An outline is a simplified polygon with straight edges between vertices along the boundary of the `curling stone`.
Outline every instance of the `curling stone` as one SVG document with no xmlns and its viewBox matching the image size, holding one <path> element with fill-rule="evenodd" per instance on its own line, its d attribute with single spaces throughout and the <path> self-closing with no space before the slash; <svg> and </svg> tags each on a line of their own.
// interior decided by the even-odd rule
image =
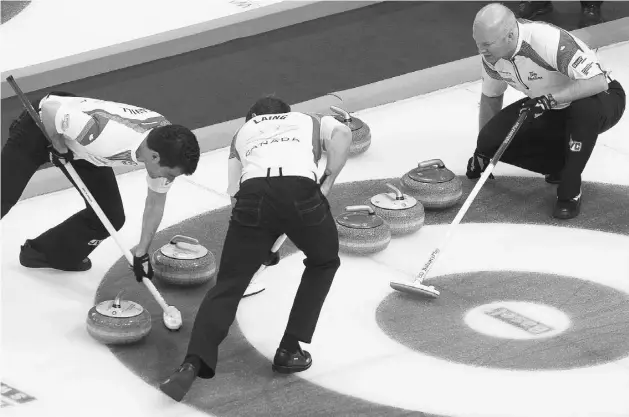
<svg viewBox="0 0 629 417">
<path fill-rule="evenodd" d="M 166 283 L 179 286 L 191 286 L 203 284 L 214 278 L 215 279 L 217 268 L 215 257 L 207 248 L 199 244 L 198 240 L 187 236 L 177 235 L 172 238 L 169 243 L 154 252 L 152 256 L 152 261 L 155 277 Z"/>
<path fill-rule="evenodd" d="M 336 113 L 335 118 L 336 119 L 350 128 L 352 132 L 352 141 L 350 146 L 349 155 L 351 156 L 363 153 L 368 150 L 371 144 L 371 132 L 369 126 L 360 119 L 352 116 L 347 112 L 336 106 L 330 106 L 330 110 Z"/>
<path fill-rule="evenodd" d="M 340 214 L 336 219 L 339 238 L 339 250 L 348 253 L 362 255 L 372 254 L 383 250 L 389 245 L 391 238 L 391 230 L 389 225 L 381 218 L 376 214 L 373 208 L 367 205 L 347 206 L 346 211 Z"/>
<path fill-rule="evenodd" d="M 376 195 L 365 203 L 372 207 L 377 215 L 383 219 L 390 227 L 392 236 L 408 234 L 418 231 L 424 224 L 425 214 L 423 205 L 413 197 L 402 193 L 398 188 L 388 183 L 385 185 L 395 192 L 391 193 L 384 193 Z"/>
<path fill-rule="evenodd" d="M 453 172 L 446 168 L 443 162 L 437 158 L 419 163 L 418 167 L 406 173 L 401 179 L 402 189 L 415 198 L 423 205 L 425 209 L 444 209 L 455 205 L 460 199 L 462 195 L 462 182 Z"/>
<path fill-rule="evenodd" d="M 101 343 L 108 345 L 113 345 L 130 344 L 140 341 L 148 335 L 151 329 L 151 317 L 150 313 L 137 303 L 122 299 L 122 291 L 112 300 L 103 301 L 89 310 L 86 323 L 88 332 L 93 338 Z"/>
</svg>

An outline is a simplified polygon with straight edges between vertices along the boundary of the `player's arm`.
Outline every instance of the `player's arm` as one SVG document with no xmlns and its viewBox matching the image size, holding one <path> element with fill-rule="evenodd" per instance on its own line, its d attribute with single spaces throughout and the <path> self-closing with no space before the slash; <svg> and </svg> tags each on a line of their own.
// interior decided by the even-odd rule
<svg viewBox="0 0 629 417">
<path fill-rule="evenodd" d="M 502 79 L 498 73 L 494 70 L 481 58 L 482 64 L 482 71 L 481 75 L 482 83 L 482 90 L 479 109 L 479 131 L 502 109 L 504 93 L 507 88 L 508 84 Z"/>
<path fill-rule="evenodd" d="M 134 256 L 139 257 L 147 254 L 158 228 L 162 220 L 167 196 L 167 192 L 159 192 L 152 190 L 149 185 L 145 202 L 142 224 L 141 235 L 139 244 L 135 248 Z"/>
<path fill-rule="evenodd" d="M 321 135 L 327 154 L 327 161 L 325 171 L 327 177 L 321 186 L 321 191 L 327 197 L 336 179 L 344 167 L 349 155 L 349 150 L 352 140 L 352 133 L 349 127 L 330 116 L 325 116 L 321 118 Z"/>
<path fill-rule="evenodd" d="M 56 121 L 57 115 L 62 104 L 53 100 L 46 100 L 42 106 L 40 115 L 47 134 L 51 140 L 53 146 L 59 153 L 64 154 L 69 151 L 65 142 L 65 138 L 61 129 L 58 129 Z"/>
<path fill-rule="evenodd" d="M 551 44 L 547 47 L 547 58 L 551 65 L 560 72 L 574 81 L 562 89 L 552 94 L 555 101 L 559 104 L 567 103 L 598 94 L 608 89 L 608 84 L 606 76 L 602 69 L 594 51 L 593 51 L 582 43 L 580 45 L 571 34 L 563 30 L 559 30 L 559 38 L 557 47 L 550 48 Z"/>
</svg>

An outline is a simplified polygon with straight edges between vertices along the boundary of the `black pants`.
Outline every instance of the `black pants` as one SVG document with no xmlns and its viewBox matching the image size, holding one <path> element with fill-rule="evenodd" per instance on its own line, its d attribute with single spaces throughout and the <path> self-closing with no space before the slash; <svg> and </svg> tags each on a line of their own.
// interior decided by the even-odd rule
<svg viewBox="0 0 629 417">
<path fill-rule="evenodd" d="M 559 200 L 568 200 L 579 195 L 581 187 L 581 175 L 591 155 L 599 135 L 614 126 L 622 117 L 625 107 L 625 93 L 622 87 L 616 80 L 609 84 L 608 91 L 572 102 L 570 106 L 564 109 L 548 111 L 536 118 L 529 116 L 499 161 L 542 174 L 561 174 L 561 183 L 556 190 Z M 504 140 L 518 117 L 521 106 L 526 98 L 505 107 L 482 128 L 478 136 L 476 152 L 490 159 Z"/>
<path fill-rule="evenodd" d="M 1 213 L 2 219 L 18 201 L 28 183 L 39 167 L 49 161 L 49 143 L 28 113 L 24 111 L 9 127 L 9 137 L 1 152 Z M 109 234 L 86 200 L 86 207 L 57 226 L 45 232 L 30 242 L 33 248 L 45 254 L 51 266 L 61 268 L 75 265 L 89 255 Z M 70 162 L 116 230 L 122 228 L 125 220 L 124 209 L 113 169 L 108 167 L 98 167 L 82 160 Z M 43 218 L 48 210 L 55 210 L 55 207 L 41 207 Z M 74 184 L 65 168 L 61 168 L 65 175 Z M 34 103 L 37 110 L 39 102 Z"/>
<path fill-rule="evenodd" d="M 208 291 L 197 312 L 188 349 L 188 355 L 198 355 L 202 360 L 202 368 L 199 373 L 200 378 L 212 378 L 215 373 L 219 345 L 227 335 L 235 317 L 239 303 L 254 274 L 267 258 L 274 242 L 283 232 L 305 255 L 305 267 L 287 324 L 286 332 L 304 343 L 310 343 L 324 302 L 340 263 L 338 254 L 339 246 L 337 228 L 327 200 L 320 191 L 319 186 L 314 180 L 303 177 L 272 177 L 250 179 L 242 183 L 232 214 L 225 240 L 220 262 L 216 285 Z"/>
</svg>

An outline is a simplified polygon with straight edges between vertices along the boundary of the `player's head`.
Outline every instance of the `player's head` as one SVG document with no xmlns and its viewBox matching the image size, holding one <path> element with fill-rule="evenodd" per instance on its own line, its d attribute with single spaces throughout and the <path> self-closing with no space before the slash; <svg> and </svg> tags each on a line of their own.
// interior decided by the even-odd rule
<svg viewBox="0 0 629 417">
<path fill-rule="evenodd" d="M 493 64 L 502 58 L 510 59 L 517 46 L 518 34 L 517 20 L 513 12 L 503 5 L 497 3 L 493 3 L 483 7 L 477 14 L 473 26 L 473 37 L 476 43 L 479 53 L 482 54 L 487 61 Z"/>
<path fill-rule="evenodd" d="M 287 113 L 291 111 L 291 107 L 287 103 L 280 99 L 276 97 L 270 96 L 266 96 L 257 100 L 247 113 L 246 120 L 247 121 L 256 116 L 267 114 L 278 114 Z"/>
<path fill-rule="evenodd" d="M 163 177 L 171 180 L 180 175 L 192 175 L 196 170 L 200 156 L 200 149 L 196 136 L 189 129 L 179 125 L 168 125 L 155 128 L 150 131 L 140 150 L 139 160 L 144 163 L 149 174 L 152 178 Z"/>
</svg>

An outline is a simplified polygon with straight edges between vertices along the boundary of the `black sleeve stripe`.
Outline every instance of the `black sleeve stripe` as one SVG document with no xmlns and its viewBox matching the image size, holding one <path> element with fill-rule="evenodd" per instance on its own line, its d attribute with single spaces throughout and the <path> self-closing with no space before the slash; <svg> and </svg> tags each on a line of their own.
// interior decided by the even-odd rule
<svg viewBox="0 0 629 417">
<path fill-rule="evenodd" d="M 499 73 L 493 69 L 488 65 L 484 59 L 482 59 L 482 62 L 485 70 L 489 77 L 497 80 L 501 81 L 503 80 Z"/>
<path fill-rule="evenodd" d="M 560 72 L 565 75 L 568 75 L 568 67 L 575 55 L 579 51 L 584 52 L 581 48 L 570 34 L 566 30 L 561 30 L 557 53 L 557 67 Z"/>
<path fill-rule="evenodd" d="M 322 154 L 321 131 L 321 116 L 314 114 L 307 113 L 307 115 L 311 117 L 313 123 L 312 136 L 312 141 L 313 153 L 314 161 L 318 163 L 320 159 Z"/>
<path fill-rule="evenodd" d="M 233 137 L 230 147 L 230 151 L 228 159 L 236 158 L 237 159 L 240 161 L 241 161 L 241 159 L 236 148 L 236 141 L 238 133 L 238 131 Z"/>
</svg>

